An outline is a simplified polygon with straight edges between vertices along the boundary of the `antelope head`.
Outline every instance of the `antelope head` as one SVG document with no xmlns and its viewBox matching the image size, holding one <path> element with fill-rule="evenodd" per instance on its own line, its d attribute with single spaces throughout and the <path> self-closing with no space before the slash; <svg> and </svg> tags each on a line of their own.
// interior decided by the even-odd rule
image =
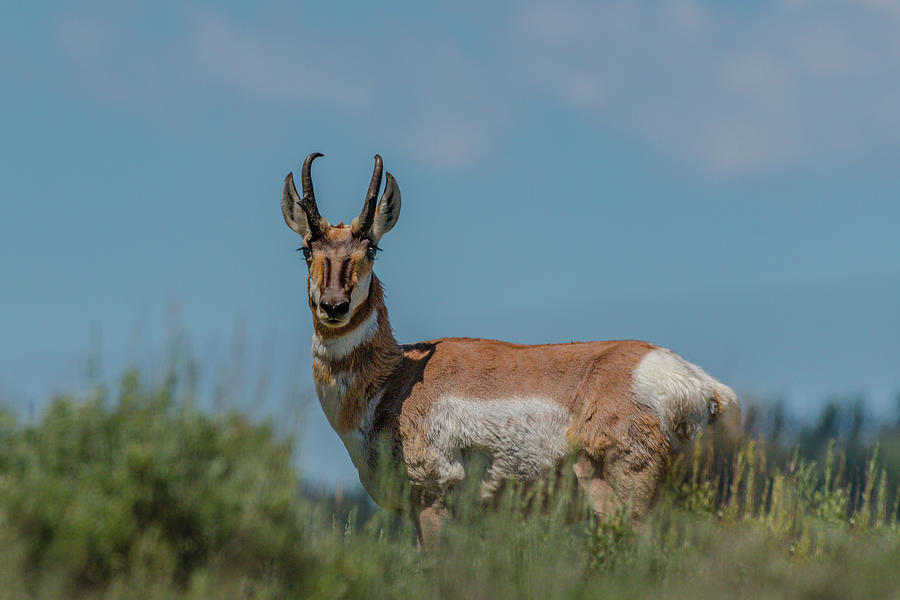
<svg viewBox="0 0 900 600">
<path fill-rule="evenodd" d="M 312 162 L 323 154 L 313 152 L 304 160 L 301 179 L 303 196 L 299 197 L 290 172 L 285 179 L 282 196 L 282 211 L 287 225 L 302 237 L 301 252 L 308 266 L 307 288 L 310 308 L 315 322 L 334 330 L 347 326 L 356 312 L 367 300 L 373 272 L 373 264 L 381 237 L 391 229 L 398 219 L 401 203 L 399 188 L 391 174 L 387 172 L 385 190 L 376 205 L 376 199 L 382 180 L 382 158 L 376 154 L 374 169 L 361 213 L 349 226 L 342 224 L 333 226 L 319 214 L 310 171 Z"/>
</svg>

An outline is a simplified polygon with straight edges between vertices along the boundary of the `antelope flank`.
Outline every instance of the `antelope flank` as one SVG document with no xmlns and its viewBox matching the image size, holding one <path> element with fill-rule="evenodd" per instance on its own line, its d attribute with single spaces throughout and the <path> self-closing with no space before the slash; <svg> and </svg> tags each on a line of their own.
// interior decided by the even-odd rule
<svg viewBox="0 0 900 600">
<path fill-rule="evenodd" d="M 394 509 L 395 498 L 376 475 L 376 467 L 383 458 L 397 462 L 408 478 L 416 528 L 422 543 L 436 533 L 446 512 L 447 495 L 467 476 L 463 455 L 472 450 L 487 456 L 487 466 L 480 488 L 483 497 L 490 499 L 507 480 L 538 482 L 570 460 L 581 492 L 600 516 L 626 504 L 637 517 L 648 511 L 657 496 L 671 452 L 721 415 L 733 421 L 739 414 L 738 399 L 731 389 L 669 350 L 635 340 L 542 345 L 521 345 L 485 339 L 444 338 L 400 346 L 393 336 L 381 284 L 372 268 L 381 238 L 397 224 L 402 200 L 395 179 L 387 172 L 384 191 L 376 204 L 382 181 L 382 159 L 378 154 L 362 211 L 349 225 L 332 225 L 319 214 L 310 171 L 318 152 L 305 159 L 301 177 L 303 196 L 299 196 L 290 173 L 285 179 L 281 205 L 286 223 L 302 237 L 301 249 L 308 266 L 308 300 L 313 319 L 313 375 L 319 400 L 330 423 L 345 444 L 365 489 L 376 502 Z"/>
</svg>

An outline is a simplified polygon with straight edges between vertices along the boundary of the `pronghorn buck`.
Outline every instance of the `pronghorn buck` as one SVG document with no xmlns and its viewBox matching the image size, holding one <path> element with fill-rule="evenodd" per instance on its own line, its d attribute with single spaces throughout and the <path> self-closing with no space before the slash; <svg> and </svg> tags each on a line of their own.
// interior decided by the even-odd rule
<svg viewBox="0 0 900 600">
<path fill-rule="evenodd" d="M 382 159 L 378 154 L 361 214 L 348 225 L 332 225 L 319 214 L 310 172 L 313 161 L 322 154 L 312 153 L 302 166 L 302 198 L 288 174 L 282 192 L 283 219 L 302 239 L 301 251 L 308 265 L 308 300 L 313 319 L 313 374 L 318 397 L 329 422 L 342 439 L 369 495 L 381 505 L 394 502 L 375 473 L 379 460 L 395 461 L 408 478 L 414 519 L 421 543 L 438 532 L 449 492 L 463 480 L 467 468 L 462 456 L 473 450 L 487 457 L 480 493 L 488 499 L 508 480 L 535 482 L 571 463 L 578 483 L 577 487 L 601 516 L 614 507 L 628 505 L 637 517 L 645 513 L 654 502 L 672 451 L 718 417 L 740 415 L 735 392 L 671 351 L 640 341 L 607 341 L 544 345 L 521 345 L 485 339 L 446 338 L 405 345 L 398 344 L 392 333 L 381 283 L 372 270 L 382 237 L 396 225 L 402 200 L 396 180 L 387 172 L 384 192 L 376 203 L 382 180 Z"/>
</svg>

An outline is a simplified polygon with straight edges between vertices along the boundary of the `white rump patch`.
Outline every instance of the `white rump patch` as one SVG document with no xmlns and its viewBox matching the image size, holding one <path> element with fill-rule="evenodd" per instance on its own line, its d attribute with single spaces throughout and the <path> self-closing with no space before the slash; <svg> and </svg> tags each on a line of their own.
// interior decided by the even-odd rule
<svg viewBox="0 0 900 600">
<path fill-rule="evenodd" d="M 568 450 L 566 433 L 570 418 L 568 411 L 554 402 L 541 398 L 513 398 L 502 400 L 474 400 L 451 396 L 447 396 L 438 400 L 430 412 L 427 444 L 436 451 L 434 472 L 441 487 L 446 488 L 462 480 L 466 474 L 462 460 L 462 450 L 472 449 L 482 452 L 490 461 L 486 479 L 482 485 L 482 495 L 490 496 L 502 481 L 507 479 L 534 480 L 544 475 Z"/>
<path fill-rule="evenodd" d="M 633 389 L 635 400 L 649 407 L 659 416 L 664 431 L 672 444 L 683 443 L 693 438 L 700 429 L 707 425 L 717 410 L 716 395 L 723 408 L 737 406 L 737 397 L 733 390 L 709 375 L 698 366 L 687 361 L 667 349 L 658 348 L 647 353 L 633 373 Z"/>
<path fill-rule="evenodd" d="M 378 318 L 377 311 L 372 309 L 366 319 L 356 327 L 341 335 L 325 339 L 314 333 L 312 340 L 312 353 L 315 358 L 326 360 L 338 360 L 349 354 L 360 345 L 372 339 L 378 329 Z"/>
</svg>

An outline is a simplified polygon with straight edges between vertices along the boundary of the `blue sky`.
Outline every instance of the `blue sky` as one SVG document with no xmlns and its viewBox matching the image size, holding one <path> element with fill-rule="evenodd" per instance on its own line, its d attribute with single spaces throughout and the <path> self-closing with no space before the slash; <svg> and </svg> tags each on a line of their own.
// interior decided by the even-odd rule
<svg viewBox="0 0 900 600">
<path fill-rule="evenodd" d="M 376 151 L 399 182 L 405 203 L 398 225 L 384 240 L 377 271 L 386 284 L 393 325 L 401 342 L 456 334 L 535 342 L 636 337 L 673 348 L 750 397 L 786 397 L 799 415 L 815 410 L 830 394 L 865 394 L 878 412 L 891 413 L 900 385 L 900 11 L 892 1 L 718 3 L 689 1 L 393 4 L 128 2 L 22 3 L 3 8 L 0 20 L 0 175 L 3 185 L 0 227 L 0 401 L 17 406 L 43 402 L 54 391 L 84 388 L 88 355 L 99 355 L 104 378 L 115 378 L 127 364 L 161 365 L 171 331 L 182 331 L 208 380 L 230 375 L 239 351 L 250 390 L 264 371 L 269 413 L 312 399 L 304 265 L 294 254 L 297 238 L 282 222 L 279 206 L 280 182 L 312 150 L 325 153 L 314 172 L 321 211 L 333 222 L 350 219 L 359 211 Z M 304 435 L 303 466 L 318 479 L 353 481 L 348 458 L 312 403 Z"/>
</svg>

